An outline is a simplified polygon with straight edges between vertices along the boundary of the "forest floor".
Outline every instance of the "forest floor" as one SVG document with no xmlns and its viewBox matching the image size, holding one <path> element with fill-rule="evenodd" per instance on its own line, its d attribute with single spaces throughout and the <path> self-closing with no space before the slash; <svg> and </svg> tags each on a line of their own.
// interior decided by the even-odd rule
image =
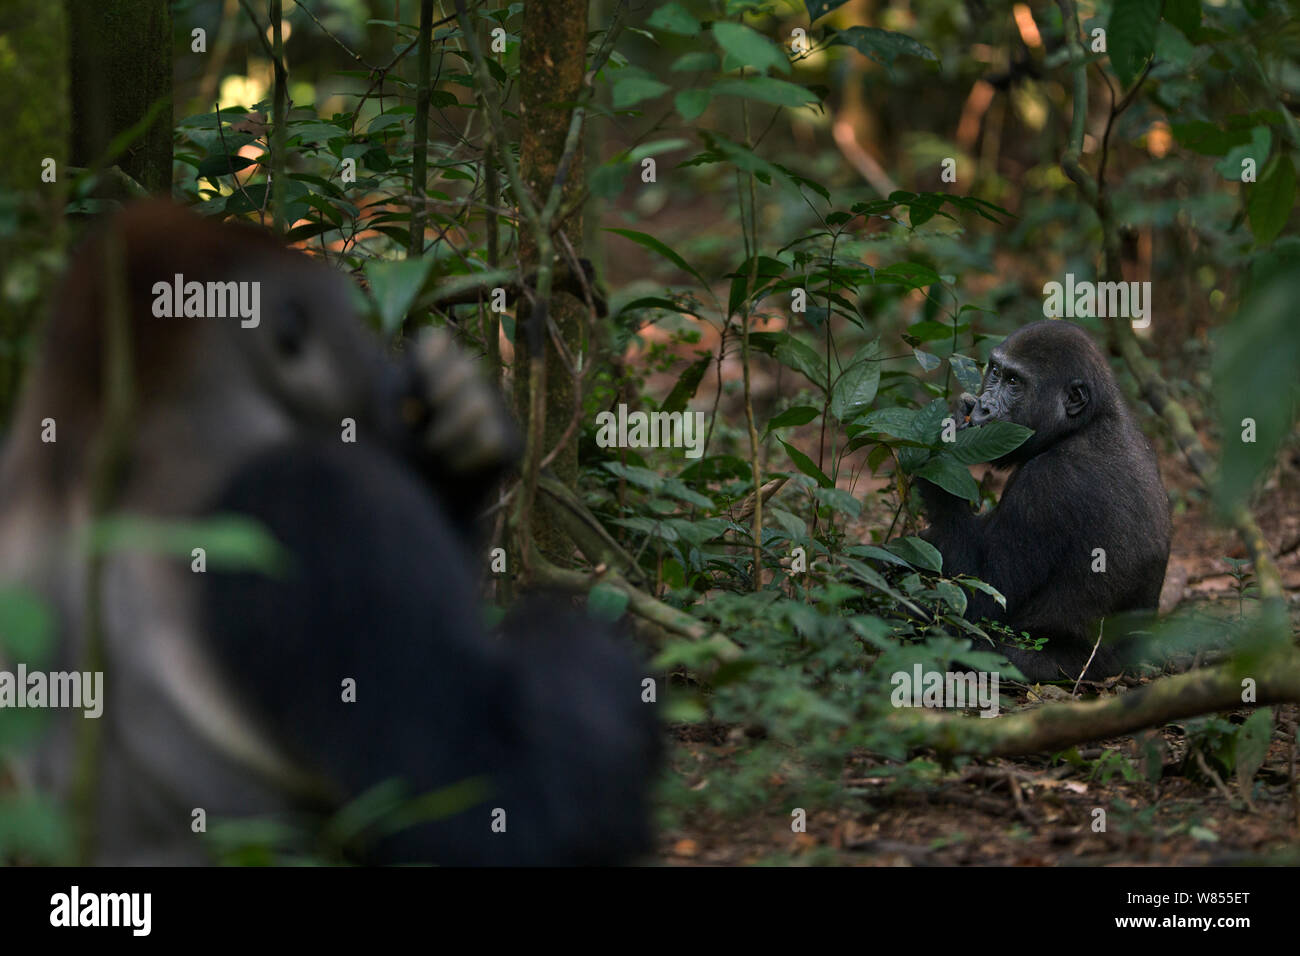
<svg viewBox="0 0 1300 956">
<path fill-rule="evenodd" d="M 1037 757 L 977 761 L 917 785 L 903 786 L 887 777 L 869 775 L 886 761 L 866 753 L 855 755 L 844 769 L 844 783 L 859 795 L 823 809 L 808 807 L 806 833 L 792 833 L 789 807 L 743 818 L 693 810 L 661 831 L 654 859 L 665 865 L 808 864 L 839 865 L 1207 865 L 1254 862 L 1300 863 L 1300 792 L 1297 788 L 1296 724 L 1300 706 L 1274 708 L 1274 729 L 1265 759 L 1245 800 L 1234 775 L 1196 756 L 1181 722 L 1169 724 L 1143 742 L 1130 735 L 1080 746 L 1074 762 Z M 1179 458 L 1162 457 L 1162 471 L 1176 505 L 1174 539 L 1161 611 L 1192 605 L 1231 614 L 1239 603 L 1224 557 L 1245 557 L 1232 530 L 1216 525 L 1193 477 Z M 1276 555 L 1288 593 L 1300 593 L 1300 460 L 1291 455 L 1277 468 L 1258 497 L 1254 513 Z M 728 761 L 745 743 L 727 728 L 677 724 L 670 749 L 670 773 L 707 766 L 726 774 Z M 1093 832 L 1096 808 L 1107 811 L 1105 832 Z M 1026 691 L 1019 692 L 1018 707 L 1042 706 Z M 1244 709 L 1219 716 L 1238 724 L 1251 712 Z M 1129 687 L 1111 687 L 1101 694 L 1127 693 Z"/>
</svg>

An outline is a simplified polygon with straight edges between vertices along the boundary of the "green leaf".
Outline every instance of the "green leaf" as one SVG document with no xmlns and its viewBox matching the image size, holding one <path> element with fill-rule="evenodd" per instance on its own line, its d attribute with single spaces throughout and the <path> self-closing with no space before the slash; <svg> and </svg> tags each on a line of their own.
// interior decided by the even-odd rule
<svg viewBox="0 0 1300 956">
<path fill-rule="evenodd" d="M 338 138 L 348 136 L 348 131 L 330 123 L 314 121 L 303 123 L 290 123 L 287 132 L 289 138 L 297 138 L 304 142 L 325 143 Z M 387 126 L 400 125 L 402 121 L 399 115 L 395 117 L 392 111 L 380 118 L 385 121 L 378 126 L 372 126 L 371 131 Z"/>
<path fill-rule="evenodd" d="M 719 66 L 719 59 L 716 54 L 710 51 L 692 51 L 684 54 L 677 59 L 669 69 L 674 72 L 704 72 L 717 70 Z"/>
<path fill-rule="evenodd" d="M 1234 146 L 1214 167 L 1225 179 L 1240 182 L 1243 170 L 1243 160 L 1254 159 L 1256 171 L 1264 167 L 1271 151 L 1272 139 L 1271 129 L 1266 125 L 1261 124 L 1250 130 L 1251 142 Z"/>
<path fill-rule="evenodd" d="M 800 472 L 813 478 L 823 488 L 833 487 L 833 482 L 807 455 L 782 440 L 778 439 Z"/>
<path fill-rule="evenodd" d="M 609 161 L 598 166 L 593 170 L 589 178 L 589 189 L 592 196 L 601 199 L 613 199 L 621 194 L 628 173 L 632 165 L 626 161 Z"/>
<path fill-rule="evenodd" d="M 650 469 L 616 462 L 604 462 L 603 467 L 616 476 L 628 481 L 656 494 L 662 490 L 665 479 L 656 472 Z"/>
<path fill-rule="evenodd" d="M 679 268 L 699 280 L 701 284 L 707 284 L 701 274 L 676 252 L 661 241 L 647 234 L 633 230 L 609 227 L 604 230 L 623 236 L 657 253 L 671 262 Z"/>
<path fill-rule="evenodd" d="M 701 23 L 677 2 L 669 2 L 657 8 L 646 21 L 647 27 L 683 36 L 695 36 L 701 31 Z"/>
<path fill-rule="evenodd" d="M 879 340 L 877 339 L 858 350 L 853 357 L 848 368 L 836 381 L 831 393 L 831 412 L 842 424 L 851 421 L 865 410 L 875 399 L 879 385 L 881 365 L 879 354 Z"/>
<path fill-rule="evenodd" d="M 778 507 L 770 507 L 764 506 L 764 520 L 772 519 L 792 539 L 803 539 L 807 533 L 806 523 L 800 518 Z"/>
<path fill-rule="evenodd" d="M 1184 123 L 1174 123 L 1170 126 L 1174 136 L 1183 147 L 1202 155 L 1222 156 L 1235 146 L 1251 143 L 1251 134 L 1248 128 L 1232 129 L 1224 130 L 1217 125 L 1207 121 L 1197 120 Z"/>
<path fill-rule="evenodd" d="M 707 161 L 716 162 L 722 159 L 729 161 L 742 171 L 755 174 L 764 184 L 783 177 L 784 173 L 775 165 L 759 156 L 751 148 L 731 141 L 722 136 L 703 133 L 705 139 L 712 149 Z M 699 160 L 704 153 L 694 159 Z"/>
<path fill-rule="evenodd" d="M 1200 0 L 1164 0 L 1163 16 L 1165 20 L 1174 26 L 1190 40 L 1195 42 L 1200 31 L 1201 15 L 1201 7 Z"/>
<path fill-rule="evenodd" d="M 909 562 L 887 550 L 873 545 L 856 545 L 845 549 L 846 553 L 860 557 L 873 559 L 904 567 L 911 567 Z"/>
<path fill-rule="evenodd" d="M 844 514 L 851 518 L 855 517 L 861 513 L 862 503 L 847 490 L 836 487 L 829 488 L 819 488 L 815 490 L 814 497 L 821 504 L 838 513 Z"/>
<path fill-rule="evenodd" d="M 890 67 L 899 56 L 907 55 L 938 62 L 938 58 L 927 46 L 904 34 L 871 27 L 853 26 L 841 31 L 833 31 L 828 27 L 829 38 L 828 45 L 848 45 L 876 62 Z"/>
<path fill-rule="evenodd" d="M 964 615 L 967 605 L 967 599 L 965 593 L 956 584 L 946 580 L 940 580 L 934 585 L 944 601 L 952 608 L 954 613 L 958 615 Z"/>
<path fill-rule="evenodd" d="M 607 623 L 613 623 L 620 619 L 626 611 L 629 601 L 628 594 L 604 581 L 595 585 L 588 594 L 587 605 L 588 615 L 595 620 Z"/>
<path fill-rule="evenodd" d="M 643 143 L 630 150 L 627 155 L 628 159 L 635 164 L 646 158 L 681 149 L 691 145 L 691 141 L 683 138 L 667 138 Z"/>
<path fill-rule="evenodd" d="M 674 101 L 674 107 L 681 118 L 687 122 L 692 122 L 704 113 L 710 103 L 712 94 L 709 89 L 684 89 L 675 94 Z"/>
<path fill-rule="evenodd" d="M 54 617 L 44 602 L 28 592 L 14 588 L 0 589 L 0 653 L 0 659 L 19 660 L 30 662 L 44 661 L 49 653 L 54 632 Z"/>
<path fill-rule="evenodd" d="M 1255 775 L 1263 764 L 1266 758 L 1273 730 L 1273 714 L 1271 708 L 1259 708 L 1252 713 L 1241 726 L 1237 733 L 1235 769 L 1239 791 L 1243 799 L 1249 802 L 1251 795 L 1251 784 Z"/>
<path fill-rule="evenodd" d="M 613 519 L 612 524 L 631 529 L 647 536 L 669 544 L 675 543 L 678 539 L 677 532 L 660 520 L 641 516 L 635 516 L 629 518 Z"/>
<path fill-rule="evenodd" d="M 291 560 L 279 543 L 260 523 L 245 516 L 229 514 L 220 514 L 199 520 L 145 518 L 137 515 L 111 515 L 97 520 L 89 528 L 86 544 L 91 553 L 122 551 L 167 555 L 189 561 L 195 548 L 204 548 L 208 567 L 236 570 L 251 570 L 273 575 L 281 572 Z"/>
<path fill-rule="evenodd" d="M 918 606 L 907 598 L 903 593 L 892 587 L 880 573 L 863 562 L 841 555 L 838 560 L 856 577 L 873 588 L 889 596 L 900 604 L 908 608 L 918 615 L 925 616 Z"/>
<path fill-rule="evenodd" d="M 802 373 L 820 389 L 825 392 L 826 360 L 810 347 L 786 332 L 774 333 L 750 333 L 750 346 L 771 355 L 783 364 Z"/>
<path fill-rule="evenodd" d="M 0 792 L 0 858 L 9 861 L 24 857 L 31 863 L 73 865 L 76 860 L 75 826 L 65 810 L 47 796 L 32 792 Z"/>
<path fill-rule="evenodd" d="M 373 259 L 366 263 L 364 270 L 380 320 L 381 330 L 389 336 L 398 330 L 422 288 L 433 263 L 433 258 L 428 256 L 395 260 L 385 260 Z"/>
<path fill-rule="evenodd" d="M 910 226 L 914 229 L 928 221 L 941 211 L 945 198 L 927 194 L 918 197 L 914 202 L 908 204 Z M 952 218 L 945 213 L 945 217 Z"/>
<path fill-rule="evenodd" d="M 942 556 L 935 546 L 921 538 L 911 536 L 890 540 L 884 546 L 887 550 L 905 560 L 914 567 L 938 573 L 942 571 Z"/>
<path fill-rule="evenodd" d="M 674 518 L 665 520 L 664 524 L 672 529 L 681 540 L 697 548 L 703 547 L 706 543 L 722 536 L 733 524 L 729 518 L 695 518 L 691 519 Z"/>
<path fill-rule="evenodd" d="M 955 441 L 948 446 L 948 451 L 962 464 L 972 464 L 994 461 L 1019 447 L 1033 434 L 1033 430 L 1014 423 L 995 421 L 976 427 L 970 427 L 957 431 Z"/>
<path fill-rule="evenodd" d="M 904 334 L 920 343 L 934 341 L 952 341 L 954 331 L 952 326 L 932 320 L 923 320 L 907 327 Z"/>
<path fill-rule="evenodd" d="M 1225 511 L 1244 500 L 1261 474 L 1273 467 L 1278 450 L 1293 429 L 1297 400 L 1300 396 L 1295 369 L 1300 368 L 1300 323 L 1295 320 L 1295 305 L 1300 299 L 1300 273 L 1292 260 L 1290 272 L 1280 271 L 1251 290 L 1230 322 L 1217 331 L 1213 368 L 1214 394 L 1220 397 L 1222 446 L 1216 495 Z M 1245 420 L 1254 423 L 1254 441 L 1245 441 Z"/>
<path fill-rule="evenodd" d="M 855 423 L 861 432 L 883 433 L 902 439 L 910 438 L 914 435 L 917 410 L 898 407 L 892 407 L 874 410 Z"/>
<path fill-rule="evenodd" d="M 975 360 L 967 356 L 955 353 L 949 356 L 948 361 L 959 384 L 963 391 L 973 394 L 978 393 L 982 379 L 978 365 Z"/>
<path fill-rule="evenodd" d="M 1125 89 L 1131 86 L 1153 53 L 1161 10 L 1161 0 L 1116 0 L 1106 30 L 1106 38 L 1111 64 Z"/>
<path fill-rule="evenodd" d="M 726 79 L 713 84 L 713 90 L 716 94 L 737 96 L 773 105 L 797 108 L 819 101 L 815 95 L 803 87 L 788 81 L 762 76 L 740 79 Z"/>
<path fill-rule="evenodd" d="M 1277 237 L 1286 225 L 1294 208 L 1296 189 L 1296 173 L 1289 155 L 1283 152 L 1270 161 L 1261 179 L 1250 191 L 1247 203 L 1247 209 L 1251 230 L 1258 244 L 1265 245 Z"/>
<path fill-rule="evenodd" d="M 790 73 L 790 64 L 784 52 L 770 40 L 749 27 L 742 24 L 723 21 L 713 23 L 713 32 L 715 39 L 728 56 L 738 64 L 752 68 L 761 73 L 772 67 L 783 73 Z"/>
<path fill-rule="evenodd" d="M 1005 610 L 1006 608 L 1006 599 L 1004 595 L 990 584 L 976 578 L 965 576 L 958 578 L 961 584 L 971 589 L 980 591 L 992 597 L 997 604 Z"/>
<path fill-rule="evenodd" d="M 937 355 L 914 348 L 913 351 L 914 356 L 924 371 L 929 372 L 933 371 L 939 367 L 942 361 Z"/>
<path fill-rule="evenodd" d="M 935 399 L 918 411 L 913 422 L 913 433 L 910 437 L 927 445 L 932 445 L 939 442 L 943 420 L 951 414 L 946 402 L 941 399 Z"/>
<path fill-rule="evenodd" d="M 921 289 L 942 282 L 941 277 L 932 268 L 918 263 L 903 262 L 893 264 L 885 268 L 876 270 L 872 280 L 878 284 L 899 284 L 915 289 Z"/>
<path fill-rule="evenodd" d="M 695 394 L 712 360 L 712 356 L 704 356 L 689 365 L 683 372 L 672 390 L 664 400 L 661 410 L 668 413 L 684 411 L 689 401 Z"/>
<path fill-rule="evenodd" d="M 979 498 L 979 487 L 966 468 L 950 455 L 940 453 L 932 458 L 915 471 L 916 477 L 924 478 L 955 496 L 976 504 Z"/>
<path fill-rule="evenodd" d="M 618 319 L 623 321 L 623 317 L 638 311 L 652 308 L 665 310 L 678 314 L 682 314 L 684 310 L 682 305 L 670 299 L 657 296 L 644 296 L 631 301 L 623 305 L 618 312 Z"/>
<path fill-rule="evenodd" d="M 392 779 L 376 784 L 339 809 L 328 821 L 325 832 L 334 845 L 342 845 L 359 838 L 370 828 L 384 825 L 389 815 L 397 812 L 407 798 L 407 788 L 400 780 Z"/>
<path fill-rule="evenodd" d="M 653 99 L 669 91 L 670 87 L 656 79 L 646 71 L 635 67 L 628 67 L 623 70 L 614 81 L 612 91 L 612 106 L 616 109 L 625 109 L 645 100 Z"/>
<path fill-rule="evenodd" d="M 240 155 L 218 155 L 207 157 L 200 162 L 196 170 L 196 177 L 215 179 L 257 164 L 259 161 Z"/>
<path fill-rule="evenodd" d="M 794 406 L 768 420 L 764 434 L 768 434 L 774 430 L 780 428 L 804 425 L 814 420 L 821 412 L 816 408 L 809 406 Z"/>
<path fill-rule="evenodd" d="M 285 241 L 292 243 L 312 238 L 332 230 L 336 227 L 328 222 L 309 222 L 293 228 L 285 233 Z"/>
</svg>

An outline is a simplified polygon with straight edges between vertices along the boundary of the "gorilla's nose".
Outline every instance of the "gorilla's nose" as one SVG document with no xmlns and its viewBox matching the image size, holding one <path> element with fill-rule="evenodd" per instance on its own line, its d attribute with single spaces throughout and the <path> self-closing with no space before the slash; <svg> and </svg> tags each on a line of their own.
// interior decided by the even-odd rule
<svg viewBox="0 0 1300 956">
<path fill-rule="evenodd" d="M 982 395 L 977 401 L 971 413 L 970 420 L 971 425 L 978 426 L 992 419 L 993 413 L 991 406 L 986 401 Z"/>
</svg>

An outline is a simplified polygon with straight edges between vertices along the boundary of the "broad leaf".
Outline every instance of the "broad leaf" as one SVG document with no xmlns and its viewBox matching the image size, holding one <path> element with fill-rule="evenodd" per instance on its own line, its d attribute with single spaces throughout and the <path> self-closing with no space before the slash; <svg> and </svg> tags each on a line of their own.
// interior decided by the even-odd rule
<svg viewBox="0 0 1300 956">
<path fill-rule="evenodd" d="M 972 464 L 994 461 L 1019 447 L 1033 434 L 1033 430 L 1017 424 L 999 421 L 957 431 L 955 441 L 948 445 L 948 451 L 962 464 Z"/>
<path fill-rule="evenodd" d="M 614 228 L 606 228 L 606 231 L 620 235 L 654 251 L 697 279 L 703 284 L 705 280 L 701 274 L 676 252 L 661 241 L 647 234 L 630 229 Z"/>
<path fill-rule="evenodd" d="M 685 411 L 689 399 L 693 398 L 712 360 L 712 356 L 705 356 L 695 361 L 685 369 L 672 390 L 664 400 L 661 410 L 669 413 Z"/>
<path fill-rule="evenodd" d="M 823 488 L 833 487 L 833 483 L 829 477 L 825 475 L 812 459 L 801 451 L 782 440 L 778 439 L 800 472 L 813 478 Z"/>
<path fill-rule="evenodd" d="M 853 26 L 841 31 L 830 31 L 829 45 L 848 45 L 882 65 L 891 66 L 899 56 L 908 55 L 937 62 L 938 58 L 928 47 L 907 35 L 873 27 Z"/>
<path fill-rule="evenodd" d="M 918 537 L 910 536 L 889 541 L 884 546 L 887 550 L 902 558 L 914 567 L 938 573 L 942 571 L 942 556 L 934 545 Z"/>
<path fill-rule="evenodd" d="M 434 260 L 431 255 L 397 260 L 369 260 L 364 269 L 380 321 L 384 334 L 392 334 L 398 330 L 423 286 Z"/>
<path fill-rule="evenodd" d="M 1294 206 L 1296 193 L 1296 173 L 1290 156 L 1283 152 L 1276 156 L 1269 164 L 1262 178 L 1250 191 L 1247 207 L 1251 230 L 1258 244 L 1267 244 L 1277 237 L 1286 225 Z"/>
<path fill-rule="evenodd" d="M 923 464 L 915 473 L 916 477 L 925 478 L 956 497 L 969 501 L 973 504 L 978 502 L 979 496 L 978 486 L 964 465 L 948 454 L 940 453 Z"/>
<path fill-rule="evenodd" d="M 766 37 L 749 27 L 742 24 L 723 21 L 713 23 L 713 34 L 719 45 L 737 65 L 749 67 L 762 74 L 770 66 L 787 75 L 790 71 L 789 61 L 782 49 Z"/>
<path fill-rule="evenodd" d="M 776 429 L 780 428 L 804 425 L 814 420 L 820 413 L 819 409 L 809 406 L 794 406 L 770 419 L 765 427 L 765 434 L 769 433 Z"/>
<path fill-rule="evenodd" d="M 836 381 L 831 394 L 831 413 L 842 423 L 851 421 L 868 407 L 875 398 L 878 389 L 880 377 L 879 341 L 875 340 L 862 347 L 852 358 L 849 366 Z"/>
<path fill-rule="evenodd" d="M 1106 30 L 1106 42 L 1112 66 L 1125 90 L 1131 86 L 1153 53 L 1161 10 L 1161 0 L 1116 0 Z"/>
<path fill-rule="evenodd" d="M 798 108 L 818 101 L 816 95 L 799 85 L 779 79 L 761 76 L 719 81 L 711 87 L 715 94 L 737 96 L 773 105 Z"/>
</svg>

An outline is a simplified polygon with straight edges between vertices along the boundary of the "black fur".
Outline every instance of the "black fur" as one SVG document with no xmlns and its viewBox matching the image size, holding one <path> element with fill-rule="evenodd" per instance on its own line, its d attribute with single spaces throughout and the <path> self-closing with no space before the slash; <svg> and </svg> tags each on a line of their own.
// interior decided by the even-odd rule
<svg viewBox="0 0 1300 956">
<path fill-rule="evenodd" d="M 996 508 L 977 517 L 966 502 L 923 479 L 917 481 L 931 523 L 924 536 L 942 551 L 945 574 L 972 574 L 997 587 L 1008 600 L 1005 613 L 989 596 L 973 594 L 966 616 L 1000 621 L 1048 641 L 1043 652 L 1032 652 L 1002 645 L 999 649 L 1031 680 L 1076 678 L 1084 671 L 1101 619 L 1121 612 L 1156 609 L 1168 558 L 1171 532 L 1168 503 L 1153 449 L 1137 427 L 1104 356 L 1082 329 L 1064 321 L 1044 320 L 1020 328 L 993 351 L 978 400 L 964 395 L 958 413 L 969 413 L 972 428 L 997 419 L 1032 427 L 1036 433 L 1022 446 L 994 464 L 1013 468 Z M 1120 672 L 1124 662 L 1121 648 L 1104 640 L 1085 676 L 1097 680 Z M 1095 548 L 1105 550 L 1106 572 L 1092 571 Z"/>
<path fill-rule="evenodd" d="M 474 577 L 481 562 L 465 552 L 450 520 L 422 485 L 379 450 L 331 442 L 299 443 L 267 452 L 244 467 L 216 503 L 213 511 L 246 514 L 260 520 L 291 554 L 291 566 L 281 576 L 208 572 L 203 630 L 229 683 L 303 767 L 336 784 L 342 801 L 388 779 L 402 779 L 417 796 L 477 780 L 485 789 L 469 808 L 402 831 L 373 848 L 366 860 L 450 864 L 592 864 L 624 862 L 649 846 L 647 794 L 657 738 L 652 706 L 640 702 L 641 671 L 597 632 L 595 623 L 546 605 L 532 607 L 517 621 L 524 638 L 493 639 L 483 630 Z M 491 810 L 506 810 L 506 833 L 491 832 Z M 356 679 L 356 702 L 342 702 L 343 679 Z"/>
</svg>

